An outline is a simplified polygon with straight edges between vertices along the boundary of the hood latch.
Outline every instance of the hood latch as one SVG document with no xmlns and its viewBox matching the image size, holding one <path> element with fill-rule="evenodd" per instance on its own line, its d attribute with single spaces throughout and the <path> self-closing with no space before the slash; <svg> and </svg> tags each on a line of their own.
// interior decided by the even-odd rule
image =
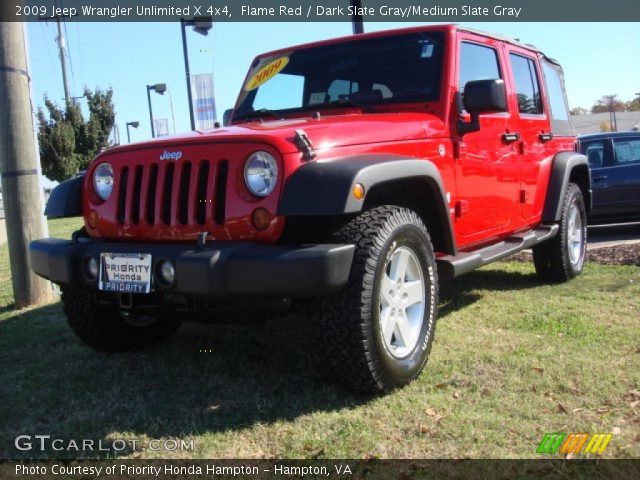
<svg viewBox="0 0 640 480">
<path fill-rule="evenodd" d="M 303 158 L 308 161 L 312 160 L 316 157 L 316 153 L 314 147 L 312 143 L 308 137 L 305 131 L 301 129 L 295 130 L 295 135 L 294 140 L 297 147 L 301 150 L 303 154 Z"/>
</svg>

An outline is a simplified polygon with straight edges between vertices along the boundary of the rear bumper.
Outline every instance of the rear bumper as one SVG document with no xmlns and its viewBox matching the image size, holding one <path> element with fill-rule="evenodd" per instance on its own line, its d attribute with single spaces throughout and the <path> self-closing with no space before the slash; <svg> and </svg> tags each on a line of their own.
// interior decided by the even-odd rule
<svg viewBox="0 0 640 480">
<path fill-rule="evenodd" d="M 29 249 L 32 270 L 37 274 L 57 284 L 97 288 L 97 280 L 88 279 L 82 268 L 83 260 L 90 255 L 99 258 L 100 253 L 151 253 L 154 267 L 159 260 L 170 259 L 175 263 L 176 281 L 174 287 L 163 287 L 152 279 L 153 287 L 156 291 L 173 292 L 191 296 L 218 298 L 248 296 L 301 298 L 321 296 L 336 292 L 344 286 L 348 279 L 354 252 L 354 245 L 265 245 L 248 242 L 213 242 L 202 248 L 196 248 L 192 245 L 178 245 L 106 242 L 101 240 L 81 239 L 77 241 L 54 239 L 44 239 L 31 242 Z"/>
</svg>

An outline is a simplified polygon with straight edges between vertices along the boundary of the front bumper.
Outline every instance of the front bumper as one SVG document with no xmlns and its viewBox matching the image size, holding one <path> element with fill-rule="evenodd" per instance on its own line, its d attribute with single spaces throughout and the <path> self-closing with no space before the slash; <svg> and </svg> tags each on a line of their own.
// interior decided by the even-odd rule
<svg viewBox="0 0 640 480">
<path fill-rule="evenodd" d="M 44 239 L 31 242 L 29 248 L 32 271 L 57 284 L 97 288 L 97 280 L 89 280 L 83 272 L 82 263 L 87 256 L 94 256 L 97 260 L 101 253 L 148 253 L 152 255 L 154 271 L 156 262 L 167 258 L 174 262 L 176 273 L 174 287 L 164 287 L 152 278 L 152 286 L 156 291 L 173 292 L 196 297 L 221 298 L 247 296 L 300 298 L 322 296 L 338 291 L 347 283 L 354 252 L 354 245 L 265 245 L 248 242 L 212 242 L 201 248 L 190 245 L 120 243 L 81 238 L 76 241 L 56 239 Z"/>
</svg>

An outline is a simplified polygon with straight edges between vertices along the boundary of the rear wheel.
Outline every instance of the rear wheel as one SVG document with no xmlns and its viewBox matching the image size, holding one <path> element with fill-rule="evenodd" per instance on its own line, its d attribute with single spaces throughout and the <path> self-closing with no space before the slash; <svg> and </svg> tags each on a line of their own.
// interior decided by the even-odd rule
<svg viewBox="0 0 640 480">
<path fill-rule="evenodd" d="M 99 304 L 93 291 L 75 287 L 62 287 L 62 303 L 69 324 L 75 333 L 84 343 L 97 350 L 117 352 L 138 349 L 150 344 L 160 341 L 174 334 L 180 324 L 179 319 L 169 316 L 155 316 L 134 314 L 123 314 L 115 310 Z"/>
<path fill-rule="evenodd" d="M 586 210 L 582 193 L 578 185 L 569 183 L 565 194 L 561 216 L 559 233 L 553 238 L 533 248 L 534 263 L 538 277 L 542 280 L 547 282 L 558 283 L 570 280 L 582 272 L 584 264 L 586 250 L 587 232 Z"/>
<path fill-rule="evenodd" d="M 434 335 L 438 296 L 437 273 L 432 245 L 425 225 L 416 213 L 405 208 L 382 206 L 363 213 L 338 230 L 334 235 L 334 241 L 355 244 L 356 250 L 348 284 L 340 293 L 318 300 L 316 323 L 325 366 L 331 379 L 351 388 L 371 392 L 389 391 L 409 383 L 419 375 L 427 361 Z"/>
</svg>

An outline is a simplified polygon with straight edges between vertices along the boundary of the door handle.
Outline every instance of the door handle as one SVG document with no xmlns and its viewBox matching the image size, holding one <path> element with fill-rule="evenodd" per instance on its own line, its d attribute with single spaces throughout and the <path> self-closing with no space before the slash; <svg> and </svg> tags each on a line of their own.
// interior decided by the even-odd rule
<svg viewBox="0 0 640 480">
<path fill-rule="evenodd" d="M 598 176 L 596 177 L 592 177 L 592 182 L 600 182 L 605 180 L 609 177 L 607 176 Z"/>
<path fill-rule="evenodd" d="M 551 133 L 540 133 L 538 137 L 540 141 L 540 142 L 544 143 L 553 139 L 553 134 Z"/>
<path fill-rule="evenodd" d="M 520 134 L 516 132 L 512 133 L 503 133 L 502 136 L 502 140 L 507 143 L 511 143 L 519 140 L 520 138 Z"/>
</svg>

